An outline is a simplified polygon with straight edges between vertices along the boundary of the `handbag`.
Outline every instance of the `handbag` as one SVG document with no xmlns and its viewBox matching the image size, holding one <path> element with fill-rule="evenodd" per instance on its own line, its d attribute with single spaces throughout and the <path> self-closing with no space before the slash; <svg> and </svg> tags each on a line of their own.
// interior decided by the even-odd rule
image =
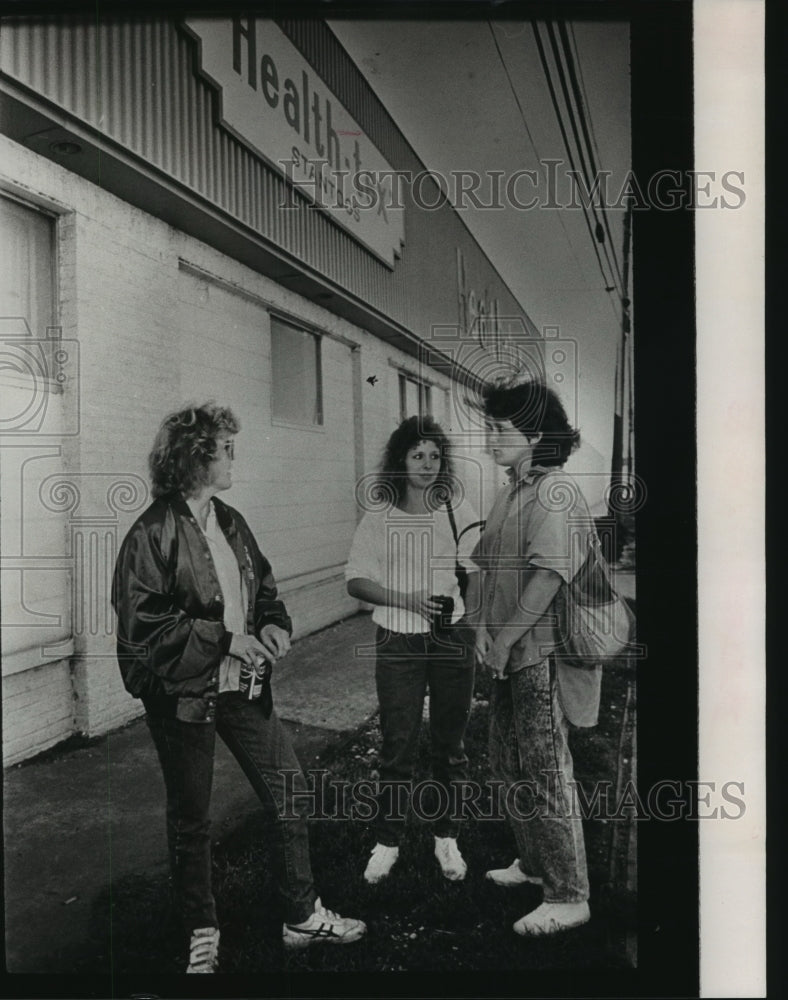
<svg viewBox="0 0 788 1000">
<path fill-rule="evenodd" d="M 617 593 L 613 585 L 609 568 L 602 552 L 598 536 L 593 532 L 589 538 L 589 549 L 583 564 L 569 584 L 560 591 L 558 613 L 559 640 L 555 652 L 564 664 L 587 669 L 600 664 L 604 665 L 622 655 L 629 644 L 634 630 L 635 618 L 628 605 Z"/>
<path fill-rule="evenodd" d="M 469 530 L 480 526 L 483 532 L 486 523 L 483 519 L 469 524 L 459 534 L 458 532 L 453 510 L 447 501 L 446 508 L 454 540 L 456 550 L 458 548 L 461 537 Z M 468 581 L 468 571 L 460 564 L 458 560 L 455 560 L 455 571 L 461 596 L 464 602 L 466 596 Z"/>
</svg>

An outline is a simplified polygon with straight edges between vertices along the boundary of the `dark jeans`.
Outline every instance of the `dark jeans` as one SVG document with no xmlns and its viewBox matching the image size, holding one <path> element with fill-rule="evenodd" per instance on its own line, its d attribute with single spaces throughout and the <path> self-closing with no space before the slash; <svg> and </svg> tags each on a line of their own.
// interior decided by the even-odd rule
<svg viewBox="0 0 788 1000">
<path fill-rule="evenodd" d="M 432 635 L 396 633 L 377 627 L 376 687 L 379 701 L 382 738 L 378 808 L 374 825 L 378 842 L 396 847 L 402 838 L 411 796 L 425 694 L 429 687 L 429 714 L 432 755 L 432 778 L 442 791 L 433 788 L 434 795 L 419 795 L 418 804 L 421 815 L 435 820 L 435 836 L 457 836 L 461 784 L 467 780 L 467 758 L 463 742 L 472 700 L 474 672 L 469 641 L 465 633 L 453 628 L 440 639 Z"/>
<path fill-rule="evenodd" d="M 504 782 L 508 818 L 516 839 L 522 871 L 543 878 L 545 902 L 580 902 L 588 899 L 589 891 L 582 823 L 572 804 L 573 763 L 567 739 L 569 725 L 559 704 L 553 660 L 549 659 L 520 670 L 503 680 L 493 682 L 490 706 L 490 762 L 494 776 Z"/>
<path fill-rule="evenodd" d="M 170 716 L 155 714 L 148 706 L 146 719 L 157 750 L 164 777 L 167 796 L 167 834 L 174 895 L 187 933 L 198 927 L 217 926 L 215 903 L 211 887 L 211 851 L 209 811 L 214 767 L 215 735 L 219 734 L 244 771 L 270 819 L 274 838 L 278 889 L 284 905 L 284 920 L 293 923 L 304 921 L 313 912 L 315 896 L 310 862 L 307 824 L 304 812 L 308 798 L 291 794 L 305 789 L 305 782 L 289 738 L 274 712 L 266 719 L 258 701 L 250 701 L 231 691 L 217 697 L 215 722 L 184 722 Z"/>
</svg>

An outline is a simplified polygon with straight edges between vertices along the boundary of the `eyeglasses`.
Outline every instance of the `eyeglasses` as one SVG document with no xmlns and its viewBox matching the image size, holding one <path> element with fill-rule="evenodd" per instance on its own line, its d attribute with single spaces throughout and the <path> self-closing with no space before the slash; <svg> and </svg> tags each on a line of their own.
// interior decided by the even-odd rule
<svg viewBox="0 0 788 1000">
<path fill-rule="evenodd" d="M 226 440 L 223 444 L 224 451 L 228 455 L 231 460 L 234 460 L 234 440 Z"/>
</svg>

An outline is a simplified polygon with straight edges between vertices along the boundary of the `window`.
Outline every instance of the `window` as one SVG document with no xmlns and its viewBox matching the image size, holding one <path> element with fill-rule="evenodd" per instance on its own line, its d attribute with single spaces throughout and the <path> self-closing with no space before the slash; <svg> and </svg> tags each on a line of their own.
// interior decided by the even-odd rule
<svg viewBox="0 0 788 1000">
<path fill-rule="evenodd" d="M 431 387 L 417 378 L 400 371 L 399 376 L 400 417 L 401 421 L 411 416 L 417 415 L 421 417 L 432 416 Z"/>
<path fill-rule="evenodd" d="M 63 341 L 56 310 L 57 248 L 56 217 L 3 194 L 0 198 L 0 301 L 0 339 L 2 343 L 3 360 L 0 366 L 0 432 L 12 434 L 72 434 L 78 432 L 78 411 L 76 385 L 78 374 L 78 344 L 74 341 Z"/>
<path fill-rule="evenodd" d="M 306 426 L 321 426 L 323 421 L 321 357 L 321 342 L 319 336 L 272 316 L 271 323 L 272 390 L 272 414 L 274 420 Z"/>
<path fill-rule="evenodd" d="M 55 218 L 3 194 L 0 198 L 0 349 L 0 433 L 7 444 L 26 442 L 26 447 L 0 448 L 0 550 L 14 559 L 0 571 L 0 603 L 3 609 L 3 646 L 2 671 L 4 676 L 38 666 L 44 661 L 43 647 L 61 645 L 72 629 L 71 579 L 77 579 L 76 564 L 63 565 L 68 513 L 48 504 L 42 489 L 46 478 L 67 473 L 63 448 L 53 453 L 51 443 L 39 451 L 43 441 L 59 440 L 79 428 L 74 416 L 79 394 L 74 390 L 76 345 L 53 336 L 57 328 L 57 238 Z M 33 708 L 46 713 L 56 728 L 68 713 L 65 735 L 71 729 L 71 695 L 64 704 L 63 668 L 54 669 L 36 682 L 37 701 Z M 60 389 L 60 372 L 68 377 L 70 390 Z M 22 739 L 21 730 L 13 729 L 11 739 Z M 37 454 L 45 461 L 29 460 Z"/>
<path fill-rule="evenodd" d="M 4 318 L 19 317 L 26 320 L 33 338 L 45 338 L 47 328 L 54 323 L 54 221 L 49 216 L 25 206 L 7 197 L 0 197 L 0 253 L 3 263 L 0 273 L 0 303 L 3 309 L 0 313 Z"/>
</svg>

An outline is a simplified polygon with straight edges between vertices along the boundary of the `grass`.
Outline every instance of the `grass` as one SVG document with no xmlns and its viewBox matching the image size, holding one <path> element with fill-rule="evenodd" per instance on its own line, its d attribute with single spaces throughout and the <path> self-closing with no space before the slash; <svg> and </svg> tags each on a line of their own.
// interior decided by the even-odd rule
<svg viewBox="0 0 788 1000">
<path fill-rule="evenodd" d="M 610 969 L 631 965 L 632 894 L 611 883 L 611 821 L 596 819 L 584 824 L 591 889 L 592 920 L 587 925 L 547 939 L 525 940 L 512 933 L 511 924 L 540 902 L 540 890 L 532 885 L 505 891 L 483 879 L 486 868 L 507 866 L 516 854 L 511 834 L 504 820 L 469 820 L 464 827 L 460 844 L 470 870 L 465 881 L 454 885 L 443 878 L 434 857 L 431 829 L 423 823 L 411 822 L 397 864 L 388 880 L 375 887 L 366 887 L 361 875 L 374 839 L 366 824 L 349 820 L 312 820 L 310 829 L 313 867 L 323 903 L 343 914 L 360 917 L 369 925 L 364 941 L 348 947 L 316 947 L 285 955 L 280 944 L 281 923 L 263 821 L 255 817 L 214 848 L 214 886 L 222 933 L 221 972 L 245 974 L 261 971 L 290 973 L 412 971 L 445 972 L 551 969 Z M 166 875 L 129 879 L 114 886 L 112 902 L 113 947 L 112 966 L 116 974 L 182 972 L 182 958 L 167 903 Z M 582 784 L 616 780 L 619 739 L 627 694 L 628 668 L 623 664 L 605 669 L 599 726 L 591 730 L 574 730 L 572 738 L 576 777 Z M 320 760 L 334 781 L 367 779 L 376 765 L 380 734 L 375 717 L 338 750 Z M 481 677 L 478 682 L 466 741 L 473 779 L 483 782 L 487 777 L 488 678 Z M 420 777 L 429 775 L 429 748 L 425 726 L 420 747 Z M 97 907 L 97 919 L 106 922 L 107 899 Z M 626 871 L 625 858 L 613 858 L 617 871 Z M 626 836 L 618 837 L 617 852 L 626 851 Z M 331 806 L 332 786 L 325 804 Z"/>
</svg>

